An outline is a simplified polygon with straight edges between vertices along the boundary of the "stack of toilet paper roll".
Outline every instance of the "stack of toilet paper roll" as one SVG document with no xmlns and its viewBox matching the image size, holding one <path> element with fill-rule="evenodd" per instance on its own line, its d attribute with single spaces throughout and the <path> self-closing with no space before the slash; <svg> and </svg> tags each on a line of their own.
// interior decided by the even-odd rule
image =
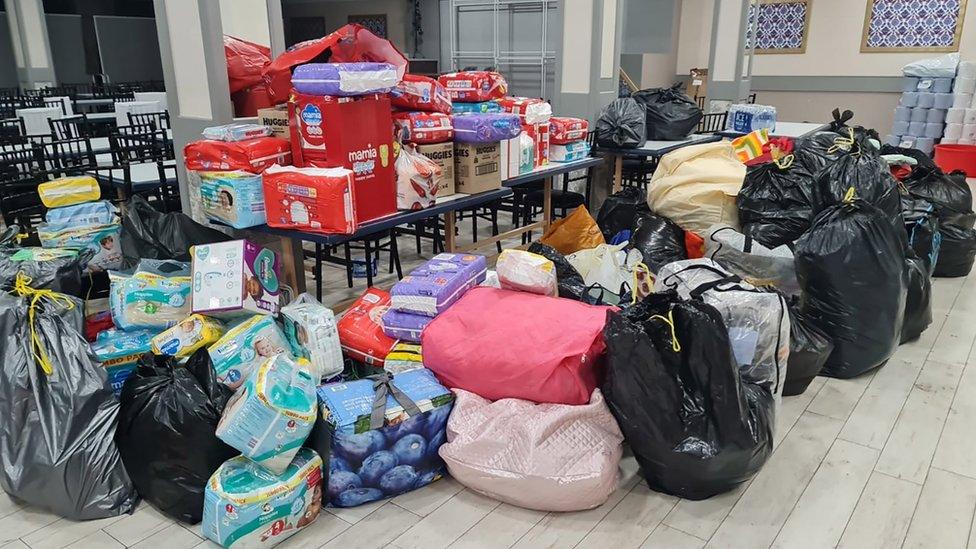
<svg viewBox="0 0 976 549">
<path fill-rule="evenodd" d="M 945 131 L 941 143 L 946 144 L 957 144 L 976 145 L 976 97 L 976 62 L 964 61 L 959 64 L 953 92 L 953 107 L 947 110 Z"/>
<path fill-rule="evenodd" d="M 934 151 L 935 141 L 943 137 L 947 117 L 956 100 L 953 90 L 953 78 L 929 78 L 905 77 L 903 81 L 903 92 L 899 105 L 895 111 L 894 121 L 891 134 L 884 140 L 889 144 L 906 148 L 914 148 L 930 154 Z"/>
</svg>

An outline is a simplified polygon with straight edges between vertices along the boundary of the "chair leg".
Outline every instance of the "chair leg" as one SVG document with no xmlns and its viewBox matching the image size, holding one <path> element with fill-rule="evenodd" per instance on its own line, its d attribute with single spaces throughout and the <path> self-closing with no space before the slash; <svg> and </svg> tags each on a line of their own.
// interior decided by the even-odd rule
<svg viewBox="0 0 976 549">
<path fill-rule="evenodd" d="M 426 225 L 425 220 L 418 220 L 415 224 L 415 237 L 416 251 L 418 255 L 421 253 L 421 237 L 425 230 Z"/>
<path fill-rule="evenodd" d="M 473 242 L 478 242 L 478 214 L 477 209 L 472 211 L 472 224 Z"/>
<path fill-rule="evenodd" d="M 364 255 L 366 259 L 366 267 L 367 283 L 367 287 L 373 287 L 372 258 L 372 254 L 371 243 L 369 239 L 363 240 L 364 248 Z"/>
<path fill-rule="evenodd" d="M 392 229 L 390 232 L 389 251 L 389 259 L 388 274 L 392 274 L 394 271 L 394 258 L 396 251 L 396 244 L 397 238 L 396 233 L 396 229 Z"/>
<path fill-rule="evenodd" d="M 492 236 L 499 236 L 498 215 L 498 204 L 490 206 L 492 229 Z M 499 255 L 502 251 L 502 246 L 500 241 L 496 241 L 496 248 Z"/>
<path fill-rule="evenodd" d="M 402 279 L 402 270 L 399 256 L 397 239 L 394 237 L 391 241 L 391 248 L 390 252 L 391 260 L 391 273 L 394 267 L 395 268 L 398 279 Z"/>
<path fill-rule="evenodd" d="M 322 245 L 316 242 L 315 247 L 315 269 L 314 276 L 316 283 L 316 295 L 320 302 L 322 299 L 323 283 L 322 276 Z"/>
<path fill-rule="evenodd" d="M 353 288 L 353 267 L 351 253 L 351 248 L 348 242 L 343 244 L 344 248 L 344 253 L 346 265 L 347 284 L 349 288 Z"/>
</svg>

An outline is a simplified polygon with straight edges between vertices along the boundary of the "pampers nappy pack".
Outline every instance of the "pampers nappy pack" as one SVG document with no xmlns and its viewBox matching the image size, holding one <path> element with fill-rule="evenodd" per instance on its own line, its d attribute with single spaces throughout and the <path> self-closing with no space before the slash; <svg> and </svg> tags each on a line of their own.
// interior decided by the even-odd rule
<svg viewBox="0 0 976 549">
<path fill-rule="evenodd" d="M 88 262 L 88 270 L 93 271 L 105 271 L 119 268 L 123 262 L 120 241 L 121 226 L 118 221 L 115 207 L 107 201 L 100 201 L 55 208 L 48 211 L 45 217 L 46 222 L 38 225 L 38 235 L 44 248 L 66 248 L 92 251 L 95 256 Z"/>
<path fill-rule="evenodd" d="M 111 329 L 100 332 L 92 346 L 93 351 L 108 375 L 108 379 L 115 394 L 119 395 L 125 380 L 129 378 L 135 370 L 139 356 L 150 351 L 152 338 L 157 334 L 155 330 L 145 329 L 130 331 Z"/>
<path fill-rule="evenodd" d="M 292 303 L 282 308 L 281 312 L 283 317 L 286 337 L 295 356 L 310 360 L 311 370 L 316 381 L 332 379 L 342 373 L 344 366 L 336 319 L 331 309 L 324 306 L 309 294 L 303 292 Z"/>
<path fill-rule="evenodd" d="M 288 351 L 289 346 L 284 336 L 272 317 L 264 315 L 256 315 L 228 330 L 218 341 L 208 348 L 218 380 L 234 389 L 240 387 L 253 371 L 263 360 Z"/>
<path fill-rule="evenodd" d="M 209 219 L 221 222 L 239 229 L 265 224 L 266 219 L 264 195 L 261 175 L 240 171 L 229 172 L 200 172 L 200 192 L 203 211 Z"/>
<path fill-rule="evenodd" d="M 109 273 L 111 283 L 110 296 L 110 306 L 116 326 L 125 329 L 132 327 L 148 327 L 165 328 L 171 326 L 190 314 L 190 278 L 185 276 L 167 277 L 147 272 L 137 272 L 130 276 L 113 273 Z"/>
<path fill-rule="evenodd" d="M 444 472 L 444 463 L 437 452 L 446 439 L 446 426 L 454 400 L 453 394 L 438 382 L 430 370 L 419 368 L 381 378 L 323 385 L 317 390 L 322 416 L 333 431 L 332 448 L 326 497 L 329 505 L 340 507 L 356 506 L 420 488 L 440 478 Z M 377 419 L 372 416 L 375 406 L 385 410 L 385 414 Z M 376 383 L 390 384 L 385 392 L 377 392 Z"/>
<path fill-rule="evenodd" d="M 318 383 L 306 367 L 298 364 L 288 354 L 279 354 L 262 362 L 227 404 L 216 430 L 216 436 L 255 462 L 277 475 L 284 472 L 308 436 L 317 417 L 315 389 Z"/>
<path fill-rule="evenodd" d="M 255 245 L 245 239 L 195 246 L 191 249 L 192 261 L 192 288 L 193 312 L 214 315 L 234 316 L 249 313 L 278 314 L 281 289 L 279 279 L 280 261 L 275 251 Z"/>
<path fill-rule="evenodd" d="M 216 342 L 224 334 L 224 327 L 219 321 L 197 314 L 193 314 L 177 323 L 177 324 L 152 338 L 152 353 L 159 355 L 167 355 L 179 358 L 189 357 L 198 349 Z"/>
<path fill-rule="evenodd" d="M 201 528 L 207 538 L 227 549 L 269 548 L 283 541 L 314 521 L 320 513 L 322 505 L 322 459 L 311 449 L 301 449 L 282 475 L 274 475 L 245 457 L 239 456 L 226 461 L 211 477 L 206 487 Z"/>
</svg>

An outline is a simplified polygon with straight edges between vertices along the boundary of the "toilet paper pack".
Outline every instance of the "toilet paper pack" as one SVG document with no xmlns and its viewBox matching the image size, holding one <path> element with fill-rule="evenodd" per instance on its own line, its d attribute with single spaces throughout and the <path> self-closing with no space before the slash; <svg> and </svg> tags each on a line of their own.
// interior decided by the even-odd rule
<svg viewBox="0 0 976 549">
<path fill-rule="evenodd" d="M 269 548 L 278 544 L 313 522 L 320 513 L 322 505 L 322 460 L 313 450 L 302 448 L 282 475 L 273 475 L 244 456 L 232 458 L 219 467 L 211 477 L 205 489 L 204 506 L 201 530 L 206 537 L 224 548 L 233 549 Z"/>
<path fill-rule="evenodd" d="M 195 246 L 191 249 L 193 286 L 192 290 L 193 312 L 214 316 L 239 316 L 247 313 L 278 314 L 281 287 L 279 282 L 280 262 L 277 254 L 272 250 L 258 246 L 246 240 L 238 240 Z"/>
<path fill-rule="evenodd" d="M 281 353 L 288 353 L 289 346 L 285 337 L 272 317 L 264 315 L 256 315 L 227 331 L 221 338 L 208 348 L 218 380 L 234 389 L 240 387 L 250 375 L 253 370 L 266 359 Z"/>
</svg>

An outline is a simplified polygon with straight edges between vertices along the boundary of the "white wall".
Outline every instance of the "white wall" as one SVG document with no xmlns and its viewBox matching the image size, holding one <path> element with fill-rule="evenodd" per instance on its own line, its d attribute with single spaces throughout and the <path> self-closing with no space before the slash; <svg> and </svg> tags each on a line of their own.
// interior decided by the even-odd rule
<svg viewBox="0 0 976 549">
<path fill-rule="evenodd" d="M 714 5 L 714 0 L 682 0 L 679 18 L 678 44 L 676 58 L 676 75 L 686 75 L 694 68 L 708 68 Z"/>
<path fill-rule="evenodd" d="M 266 0 L 219 0 L 222 30 L 225 35 L 229 35 L 262 45 L 270 47 L 271 43 Z"/>
</svg>

